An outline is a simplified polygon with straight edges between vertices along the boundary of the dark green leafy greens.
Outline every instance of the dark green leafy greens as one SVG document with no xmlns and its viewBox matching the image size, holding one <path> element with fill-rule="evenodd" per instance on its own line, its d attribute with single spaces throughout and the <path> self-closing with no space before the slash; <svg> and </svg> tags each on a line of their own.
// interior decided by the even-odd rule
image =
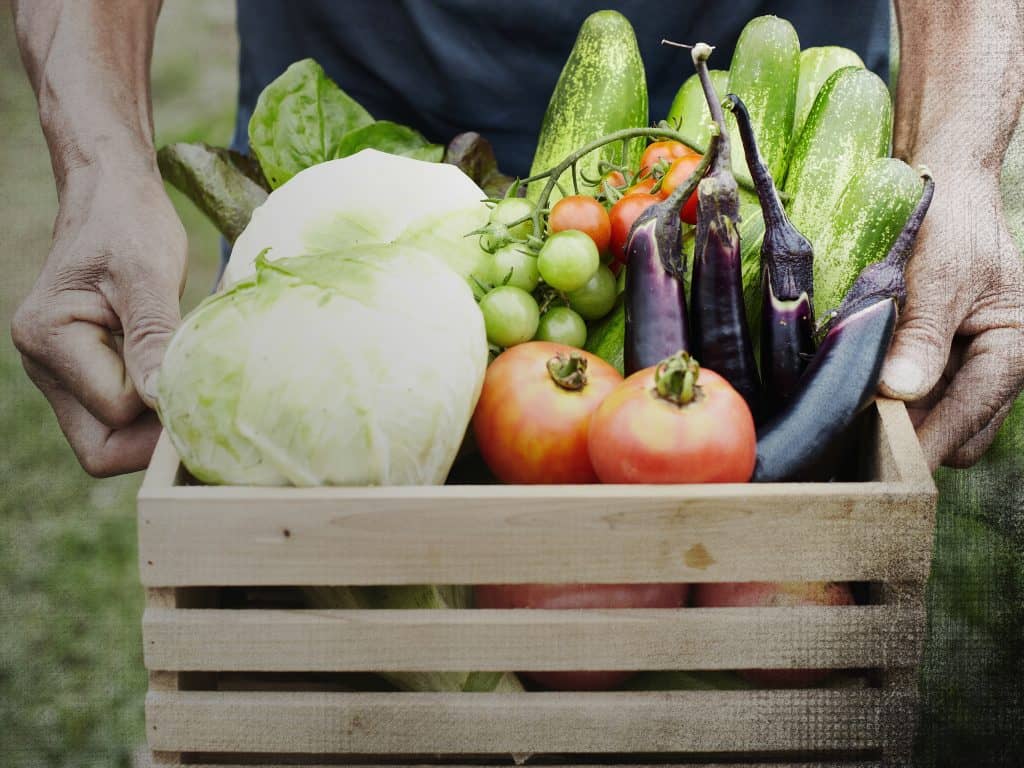
<svg viewBox="0 0 1024 768">
<path fill-rule="evenodd" d="M 439 162 L 443 148 L 432 144 L 413 129 L 385 121 L 377 121 L 359 104 L 333 82 L 318 63 L 310 58 L 295 63 L 264 89 L 258 100 L 249 123 L 249 144 L 272 188 L 278 187 L 303 169 L 324 161 L 341 158 L 367 148 Z"/>
<path fill-rule="evenodd" d="M 465 132 L 454 137 L 444 151 L 443 162 L 457 166 L 489 195 L 496 198 L 504 196 L 514 180 L 499 170 L 492 145 L 477 132 Z"/>
</svg>

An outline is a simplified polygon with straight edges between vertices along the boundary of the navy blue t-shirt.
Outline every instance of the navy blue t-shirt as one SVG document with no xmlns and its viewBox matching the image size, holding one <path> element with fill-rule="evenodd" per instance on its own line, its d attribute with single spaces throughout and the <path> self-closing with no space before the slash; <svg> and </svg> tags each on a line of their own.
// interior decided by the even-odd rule
<svg viewBox="0 0 1024 768">
<path fill-rule="evenodd" d="M 626 0 L 619 2 L 588 2 L 579 0 L 360 0 L 239 0 L 240 86 L 235 148 L 246 147 L 248 119 L 260 91 L 292 62 L 309 56 L 317 60 L 334 80 L 378 119 L 387 119 L 416 128 L 434 142 L 445 143 L 462 131 L 475 130 L 493 142 L 502 171 L 514 175 L 527 174 L 546 105 L 583 20 L 596 9 L 615 8 L 633 24 L 646 68 L 652 121 L 664 118 L 677 89 L 693 70 L 686 52 L 659 44 L 664 37 L 686 42 L 704 41 L 717 46 L 710 67 L 727 70 L 740 29 L 753 17 L 771 12 L 793 22 L 803 47 L 832 44 L 853 48 L 876 73 L 887 78 L 889 38 L 889 0 L 828 3 L 817 0 L 730 0 L 726 3 L 695 0 Z"/>
</svg>

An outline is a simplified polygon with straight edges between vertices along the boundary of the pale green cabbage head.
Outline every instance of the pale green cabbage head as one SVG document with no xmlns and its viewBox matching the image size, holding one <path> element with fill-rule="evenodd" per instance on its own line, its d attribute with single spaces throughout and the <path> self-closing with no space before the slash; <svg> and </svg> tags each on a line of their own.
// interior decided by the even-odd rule
<svg viewBox="0 0 1024 768">
<path fill-rule="evenodd" d="M 442 483 L 450 469 L 480 393 L 488 352 L 482 317 L 465 280 L 425 249 L 397 244 L 365 244 L 278 260 L 256 259 L 254 276 L 207 300 L 186 318 L 167 351 L 158 383 L 158 411 L 186 468 L 201 481 L 220 484 L 271 485 L 393 485 Z"/>
</svg>

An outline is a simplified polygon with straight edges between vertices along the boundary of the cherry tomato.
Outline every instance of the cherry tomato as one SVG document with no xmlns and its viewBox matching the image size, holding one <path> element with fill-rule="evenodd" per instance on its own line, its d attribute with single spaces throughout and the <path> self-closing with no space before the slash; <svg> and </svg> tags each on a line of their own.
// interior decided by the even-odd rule
<svg viewBox="0 0 1024 768">
<path fill-rule="evenodd" d="M 602 204 L 592 197 L 585 195 L 572 195 L 561 199 L 552 207 L 548 221 L 551 233 L 568 230 L 578 230 L 587 234 L 602 253 L 608 250 L 610 235 L 610 223 L 607 211 Z"/>
<path fill-rule="evenodd" d="M 641 175 L 652 171 L 662 160 L 667 160 L 670 164 L 673 160 L 695 153 L 692 149 L 683 143 L 672 140 L 664 140 L 651 143 L 645 150 L 642 156 L 640 170 Z"/>
<path fill-rule="evenodd" d="M 697 370 L 693 360 L 682 352 L 659 364 L 635 373 L 606 398 L 593 416 L 589 434 L 589 452 L 597 475 L 604 483 L 680 483 L 747 482 L 752 475 L 756 454 L 756 437 L 752 415 L 743 398 L 718 374 L 706 369 Z"/>
<path fill-rule="evenodd" d="M 702 159 L 701 155 L 695 153 L 675 160 L 663 178 L 661 190 L 663 196 L 667 197 L 679 186 L 685 184 Z M 685 223 L 696 224 L 697 216 L 697 191 L 693 192 L 682 208 L 680 217 Z"/>
<path fill-rule="evenodd" d="M 695 585 L 693 592 L 694 605 L 701 607 L 782 607 L 820 605 L 853 605 L 855 600 L 848 584 L 832 582 L 799 582 L 789 583 L 745 582 L 741 583 L 708 583 Z M 830 669 L 754 669 L 740 671 L 741 676 L 754 683 L 768 687 L 806 687 L 822 681 L 829 675 Z"/>
<path fill-rule="evenodd" d="M 477 608 L 582 609 L 647 608 L 674 608 L 682 606 L 686 600 L 688 588 L 686 584 L 551 584 L 521 585 L 484 585 L 475 587 L 475 604 Z M 582 672 L 522 672 L 525 676 L 546 687 L 558 690 L 605 690 L 619 686 L 636 673 L 623 671 L 586 671 Z"/>
<path fill-rule="evenodd" d="M 660 196 L 644 193 L 637 193 L 624 196 L 613 205 L 609 213 L 611 229 L 610 247 L 614 261 L 625 263 L 625 248 L 630 230 L 637 217 L 647 208 L 662 201 Z"/>
<path fill-rule="evenodd" d="M 625 187 L 626 183 L 624 175 L 621 171 L 616 170 L 610 172 L 605 175 L 603 180 L 613 187 L 620 188 Z"/>
<path fill-rule="evenodd" d="M 652 194 L 652 190 L 657 181 L 654 177 L 650 176 L 641 179 L 627 189 L 625 193 L 627 195 L 640 194 Z"/>
<path fill-rule="evenodd" d="M 597 479 L 590 461 L 587 446 L 587 433 L 591 416 L 607 394 L 621 384 L 622 378 L 612 366 L 596 356 L 578 349 L 550 342 L 536 341 L 518 345 L 502 353 L 487 370 L 481 395 L 473 417 L 474 434 L 485 462 L 498 479 L 507 483 L 557 484 L 562 483 L 593 483 Z M 549 372 L 549 361 L 560 358 L 561 371 Z M 586 362 L 580 382 L 575 376 L 581 360 Z"/>
</svg>

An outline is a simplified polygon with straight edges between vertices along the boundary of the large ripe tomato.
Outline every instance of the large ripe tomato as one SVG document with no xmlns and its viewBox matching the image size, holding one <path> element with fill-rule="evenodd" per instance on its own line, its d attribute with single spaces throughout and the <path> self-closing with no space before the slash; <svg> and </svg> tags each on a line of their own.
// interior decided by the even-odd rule
<svg viewBox="0 0 1024 768">
<path fill-rule="evenodd" d="M 702 159 L 701 155 L 695 153 L 680 158 L 674 161 L 666 173 L 662 182 L 661 193 L 666 197 L 672 193 L 678 186 L 685 184 Z M 690 224 L 696 224 L 697 216 L 697 194 L 695 190 L 684 204 L 680 216 L 683 221 Z"/>
<path fill-rule="evenodd" d="M 568 230 L 579 230 L 588 235 L 602 254 L 608 250 L 610 237 L 610 223 L 608 213 L 602 204 L 592 197 L 585 195 L 573 195 L 559 199 L 552 208 L 549 216 L 548 223 L 552 233 Z"/>
<path fill-rule="evenodd" d="M 592 418 L 588 442 L 591 459 L 600 481 L 607 483 L 684 483 L 747 482 L 752 475 L 756 456 L 756 436 L 752 415 L 745 401 L 721 376 L 709 370 L 701 370 L 687 354 L 681 353 L 659 364 L 633 374 L 605 399 Z"/>
<path fill-rule="evenodd" d="M 684 584 L 609 585 L 605 584 L 537 584 L 533 585 L 487 585 L 475 587 L 475 604 L 477 608 L 584 609 L 647 608 L 673 608 L 682 606 L 687 599 L 688 586 Z M 618 686 L 636 673 L 623 671 L 532 672 L 526 671 L 523 675 L 546 687 L 558 690 L 607 690 Z"/>
<path fill-rule="evenodd" d="M 661 196 L 640 192 L 624 196 L 613 205 L 609 213 L 611 229 L 610 245 L 613 261 L 625 263 L 625 250 L 630 230 L 637 217 L 649 207 L 662 201 Z"/>
<path fill-rule="evenodd" d="M 652 191 L 658 180 L 652 176 L 646 176 L 639 179 L 625 191 L 625 195 L 644 194 L 657 194 Z"/>
<path fill-rule="evenodd" d="M 597 478 L 589 459 L 587 436 L 591 416 L 606 396 L 622 382 L 620 374 L 607 362 L 587 352 L 551 342 L 533 341 L 507 349 L 488 368 L 479 400 L 472 421 L 475 438 L 485 462 L 498 479 L 506 483 L 554 484 L 596 482 Z"/>
<path fill-rule="evenodd" d="M 640 174 L 650 173 L 661 161 L 666 161 L 670 164 L 678 158 L 696 154 L 694 150 L 680 142 L 672 140 L 664 140 L 651 143 L 645 150 L 641 158 Z"/>
<path fill-rule="evenodd" d="M 827 605 L 852 605 L 855 601 L 851 590 L 847 584 L 834 582 L 780 583 L 758 582 L 738 583 L 710 583 L 695 585 L 693 592 L 694 605 L 700 607 L 782 607 Z M 741 676 L 752 682 L 765 687 L 806 687 L 821 682 L 831 673 L 828 669 L 753 669 L 740 671 Z"/>
</svg>

